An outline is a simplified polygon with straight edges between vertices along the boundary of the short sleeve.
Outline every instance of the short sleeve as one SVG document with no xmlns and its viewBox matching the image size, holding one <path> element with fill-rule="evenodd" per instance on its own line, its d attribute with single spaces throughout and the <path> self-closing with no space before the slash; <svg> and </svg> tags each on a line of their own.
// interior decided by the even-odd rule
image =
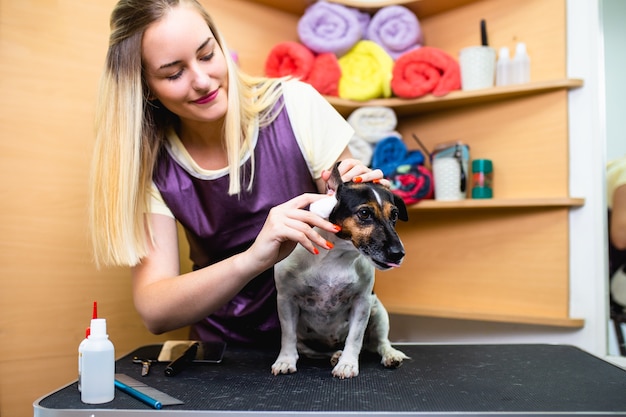
<svg viewBox="0 0 626 417">
<path fill-rule="evenodd" d="M 174 219 L 174 215 L 164 201 L 160 192 L 154 183 L 152 183 L 150 193 L 150 201 L 149 214 L 160 214 L 165 215 Z"/>
<path fill-rule="evenodd" d="M 619 187 L 626 184 L 626 155 L 622 157 L 611 161 L 607 165 L 607 189 L 608 203 L 609 209 L 612 205 L 613 195 L 615 190 Z"/>
<path fill-rule="evenodd" d="M 313 178 L 319 178 L 322 171 L 331 167 L 347 146 L 354 133 L 353 129 L 349 124 L 330 104 L 327 100 L 308 84 L 294 80 L 284 82 L 283 90 L 285 105 L 297 140 Z"/>
</svg>

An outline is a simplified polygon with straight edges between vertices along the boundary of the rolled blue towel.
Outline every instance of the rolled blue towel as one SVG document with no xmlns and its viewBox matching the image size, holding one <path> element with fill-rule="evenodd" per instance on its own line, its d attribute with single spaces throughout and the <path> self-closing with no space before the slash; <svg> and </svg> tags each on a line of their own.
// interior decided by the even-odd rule
<svg viewBox="0 0 626 417">
<path fill-rule="evenodd" d="M 380 169 L 385 176 L 389 176 L 401 165 L 418 165 L 423 164 L 425 159 L 423 154 L 420 150 L 409 151 L 403 141 L 399 138 L 395 136 L 391 136 L 380 141 L 376 144 L 372 158 L 371 168 L 376 169 Z"/>
</svg>

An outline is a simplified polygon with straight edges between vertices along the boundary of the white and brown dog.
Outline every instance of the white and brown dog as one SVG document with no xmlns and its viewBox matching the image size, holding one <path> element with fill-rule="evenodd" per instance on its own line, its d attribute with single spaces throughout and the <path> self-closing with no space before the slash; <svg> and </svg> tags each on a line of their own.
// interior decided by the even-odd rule
<svg viewBox="0 0 626 417">
<path fill-rule="evenodd" d="M 359 372 L 359 356 L 362 348 L 380 354 L 384 367 L 398 367 L 407 356 L 392 347 L 388 339 L 389 325 L 388 313 L 373 292 L 375 268 L 383 270 L 399 266 L 405 255 L 404 247 L 395 230 L 396 220 L 408 220 L 405 204 L 384 186 L 372 183 L 343 183 L 336 166 L 329 182 L 335 194 L 313 204 L 309 209 L 341 227 L 341 231 L 334 234 L 317 229 L 334 247 L 317 255 L 312 255 L 300 245 L 286 258 L 275 266 L 275 278 L 278 295 L 278 310 L 282 333 L 280 354 L 271 369 L 274 375 L 297 372 L 296 364 L 300 354 L 309 357 L 331 357 L 333 376 L 344 379 L 357 376 Z"/>
</svg>

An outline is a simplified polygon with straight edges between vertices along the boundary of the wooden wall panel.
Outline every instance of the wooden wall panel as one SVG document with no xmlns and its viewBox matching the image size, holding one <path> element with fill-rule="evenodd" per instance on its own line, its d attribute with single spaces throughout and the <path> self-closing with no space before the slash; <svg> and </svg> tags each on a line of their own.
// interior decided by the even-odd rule
<svg viewBox="0 0 626 417">
<path fill-rule="evenodd" d="M 492 103 L 410 117 L 401 117 L 399 125 L 405 142 L 410 149 L 421 149 L 411 134 L 415 134 L 431 150 L 439 143 L 460 141 L 469 145 L 471 159 L 485 158 L 492 160 L 494 165 L 494 197 L 501 198 L 569 197 L 568 177 L 569 167 L 568 139 L 567 91 L 558 91 L 531 96 L 521 99 L 499 101 Z"/>
<path fill-rule="evenodd" d="M 92 302 L 98 299 L 101 316 L 108 318 L 109 333 L 119 357 L 139 345 L 172 338 L 186 337 L 187 329 L 155 337 L 146 331 L 132 304 L 129 271 L 124 268 L 97 270 L 92 263 L 86 227 L 87 180 L 93 142 L 93 112 L 98 81 L 105 56 L 109 33 L 108 22 L 115 0 L 84 1 L 4 0 L 0 7 L 0 204 L 0 372 L 0 415 L 15 417 L 32 416 L 32 403 L 35 399 L 76 378 L 77 348 L 89 323 Z M 271 45 L 295 34 L 295 17 L 238 0 L 220 1 L 204 1 L 228 40 L 230 47 L 238 52 L 242 67 L 259 72 Z"/>
<path fill-rule="evenodd" d="M 567 322 L 568 314 L 568 238 L 566 209 L 491 209 L 487 210 L 465 210 L 441 213 L 417 211 L 410 211 L 410 222 L 399 224 L 398 229 L 404 243 L 407 255 L 401 268 L 377 273 L 375 291 L 388 309 L 394 313 L 504 321 L 546 323 Z"/>
<path fill-rule="evenodd" d="M 531 59 L 531 80 L 550 80 L 566 78 L 566 10 L 564 1 L 529 0 L 520 1 L 514 0 L 483 0 L 424 19 L 420 19 L 425 39 L 425 44 L 443 49 L 456 58 L 460 49 L 469 46 L 480 45 L 481 40 L 479 26 L 481 19 L 486 19 L 489 44 L 497 50 L 504 46 L 509 47 L 512 57 L 516 42 L 525 42 Z"/>
</svg>

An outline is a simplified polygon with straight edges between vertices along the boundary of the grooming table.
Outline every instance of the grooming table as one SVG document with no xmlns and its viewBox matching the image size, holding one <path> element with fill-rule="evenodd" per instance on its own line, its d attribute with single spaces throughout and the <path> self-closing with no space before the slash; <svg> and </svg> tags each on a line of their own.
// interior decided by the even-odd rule
<svg viewBox="0 0 626 417">
<path fill-rule="evenodd" d="M 221 364 L 194 364 L 175 377 L 164 377 L 164 363 L 153 364 L 148 376 L 140 377 L 141 366 L 132 362 L 133 352 L 116 361 L 116 370 L 183 401 L 184 405 L 166 406 L 157 411 L 117 389 L 113 402 L 94 406 L 81 403 L 76 381 L 34 402 L 34 417 L 69 416 L 145 416 L 155 414 L 186 417 L 205 416 L 251 417 L 262 416 L 333 416 L 348 415 L 387 416 L 395 414 L 406 416 L 453 415 L 517 416 L 584 415 L 626 415 L 626 371 L 572 346 L 554 345 L 412 345 L 395 345 L 412 358 L 397 369 L 384 369 L 375 355 L 362 354 L 359 377 L 343 380 L 332 378 L 329 361 L 301 359 L 296 374 L 274 376 L 269 372 L 278 352 L 228 348 Z M 151 345 L 158 351 L 161 345 Z"/>
</svg>

